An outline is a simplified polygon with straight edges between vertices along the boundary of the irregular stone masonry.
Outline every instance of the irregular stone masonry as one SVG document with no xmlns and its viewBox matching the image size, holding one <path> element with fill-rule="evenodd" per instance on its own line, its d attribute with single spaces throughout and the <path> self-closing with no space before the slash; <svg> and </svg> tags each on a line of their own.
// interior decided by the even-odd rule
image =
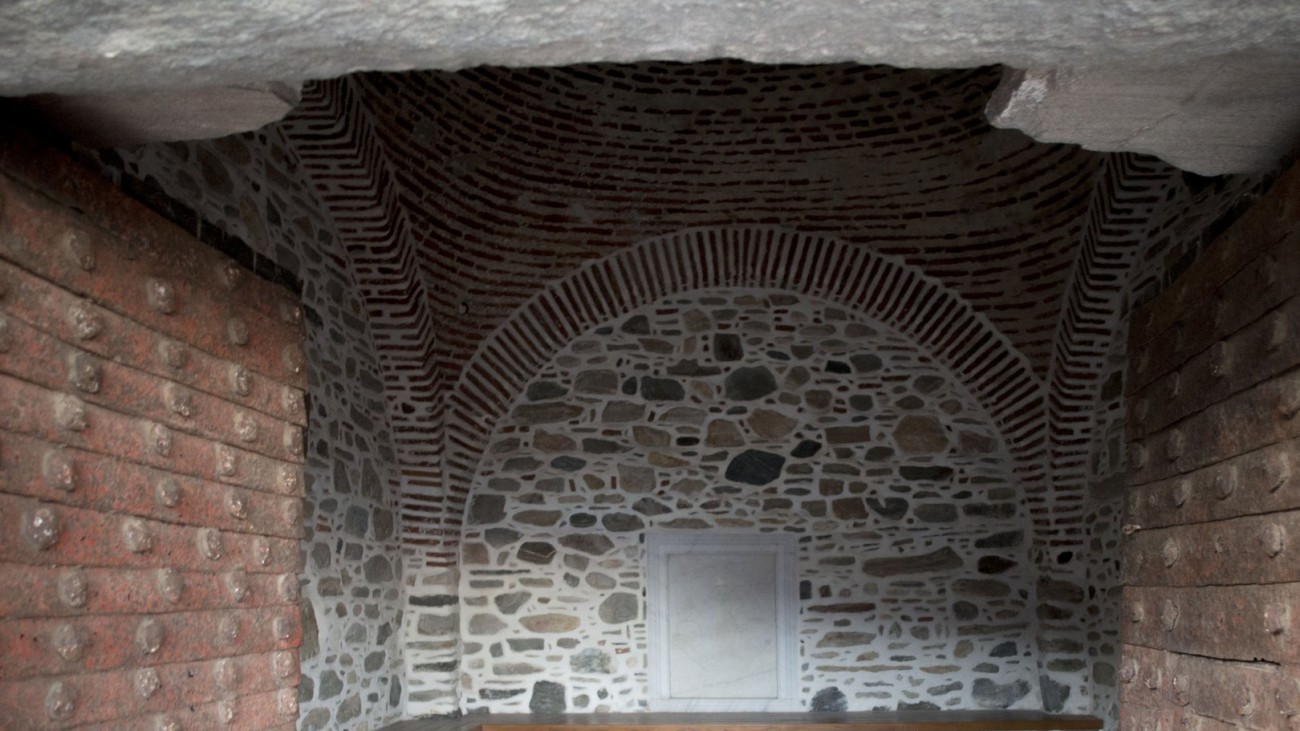
<svg viewBox="0 0 1300 731">
<path fill-rule="evenodd" d="M 954 375 L 915 344 L 886 326 L 814 297 L 770 290 L 709 289 L 666 297 L 579 336 L 536 372 L 496 430 L 473 484 L 462 545 L 460 585 L 464 710 L 628 712 L 646 708 L 645 530 L 790 531 L 799 535 L 801 699 L 806 709 L 1038 707 L 1033 597 L 1035 570 L 1029 556 L 1031 524 L 1012 462 L 995 427 Z"/>
<path fill-rule="evenodd" d="M 306 379 L 301 310 L 294 295 L 258 277 L 149 212 L 88 171 L 8 127 L 0 131 L 0 394 L 0 515 L 5 520 L 0 536 L 0 709 L 6 728 L 43 729 L 92 726 L 106 729 L 199 727 L 292 730 L 298 717 L 300 572 Z"/>
</svg>

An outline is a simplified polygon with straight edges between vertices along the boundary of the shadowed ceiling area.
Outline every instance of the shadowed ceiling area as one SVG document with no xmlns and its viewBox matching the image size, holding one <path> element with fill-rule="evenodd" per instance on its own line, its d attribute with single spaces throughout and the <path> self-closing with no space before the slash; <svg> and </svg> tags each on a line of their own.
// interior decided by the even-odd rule
<svg viewBox="0 0 1300 731">
<path fill-rule="evenodd" d="M 953 71 L 907 70 L 861 65 L 767 66 L 733 60 L 697 64 L 648 63 L 523 69 L 483 68 L 456 73 L 370 74 L 354 80 L 396 173 L 402 206 L 408 210 L 433 313 L 441 323 L 438 367 L 453 379 L 487 333 L 539 288 L 586 262 L 646 238 L 694 227 L 765 225 L 830 236 L 906 260 L 938 278 L 988 316 L 1041 372 L 1045 368 L 1062 287 L 1084 219 L 1101 156 L 1071 146 L 1039 144 L 1020 133 L 990 128 L 982 111 L 1001 74 L 997 68 Z"/>
</svg>

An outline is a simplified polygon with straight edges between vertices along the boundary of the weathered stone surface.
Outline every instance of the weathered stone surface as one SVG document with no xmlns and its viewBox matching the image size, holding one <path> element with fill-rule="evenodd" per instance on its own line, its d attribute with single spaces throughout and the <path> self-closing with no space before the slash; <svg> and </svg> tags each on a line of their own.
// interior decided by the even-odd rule
<svg viewBox="0 0 1300 731">
<path fill-rule="evenodd" d="M 573 672 L 577 673 L 600 674 L 610 674 L 613 670 L 613 664 L 611 658 L 606 652 L 593 648 L 588 648 L 574 654 L 570 659 L 570 666 Z"/>
<path fill-rule="evenodd" d="M 607 531 L 614 532 L 624 532 L 642 530 L 645 526 L 644 521 L 635 515 L 626 513 L 610 513 L 602 516 L 601 521 L 602 525 Z"/>
<path fill-rule="evenodd" d="M 353 694 L 343 701 L 338 707 L 335 713 L 335 718 L 338 723 L 342 724 L 357 718 L 361 713 L 361 698 L 360 694 Z"/>
<path fill-rule="evenodd" d="M 344 525 L 344 530 L 348 533 L 356 537 L 362 538 L 366 537 L 369 525 L 369 511 L 362 507 L 358 506 L 349 506 L 345 514 Z"/>
<path fill-rule="evenodd" d="M 484 533 L 484 537 L 487 543 L 493 547 L 498 548 L 515 542 L 523 535 L 519 532 L 508 528 L 489 528 Z"/>
<path fill-rule="evenodd" d="M 945 480 L 952 476 L 954 470 L 950 467 L 939 465 L 922 466 L 910 465 L 904 465 L 899 468 L 900 476 L 907 480 L 918 481 L 940 481 Z M 970 506 L 966 506 L 968 514 Z"/>
<path fill-rule="evenodd" d="M 651 498 L 642 498 L 633 503 L 633 509 L 637 512 L 649 517 L 667 514 L 672 512 L 672 509 L 660 502 Z"/>
<path fill-rule="evenodd" d="M 585 580 L 587 584 L 599 590 L 606 590 L 615 588 L 617 584 L 616 580 L 605 574 L 597 572 L 593 572 L 586 575 Z"/>
<path fill-rule="evenodd" d="M 773 374 L 764 366 L 736 368 L 725 380 L 725 394 L 728 399 L 738 401 L 748 401 L 760 399 L 776 391 L 777 386 Z"/>
<path fill-rule="evenodd" d="M 561 385 L 550 381 L 537 381 L 529 384 L 525 392 L 525 397 L 530 401 L 543 401 L 561 398 L 567 394 L 568 390 Z"/>
<path fill-rule="evenodd" d="M 472 616 L 469 621 L 468 629 L 470 635 L 493 635 L 503 630 L 507 626 L 493 615 L 480 613 Z"/>
<path fill-rule="evenodd" d="M 998 658 L 1013 657 L 1018 654 L 1017 644 L 1013 641 L 1007 641 L 995 646 L 989 653 L 990 657 Z"/>
<path fill-rule="evenodd" d="M 565 687 L 558 683 L 543 680 L 535 682 L 529 704 L 530 711 L 537 714 L 550 713 L 562 713 L 566 711 Z"/>
<path fill-rule="evenodd" d="M 875 402 L 871 395 L 864 394 L 856 394 L 849 397 L 849 407 L 856 411 L 867 412 L 874 408 Z"/>
<path fill-rule="evenodd" d="M 328 708 L 317 707 L 310 710 L 303 716 L 300 722 L 300 727 L 301 731 L 322 731 L 327 728 L 332 714 Z"/>
<path fill-rule="evenodd" d="M 519 617 L 519 623 L 531 632 L 542 633 L 559 633 L 570 632 L 577 629 L 581 624 L 581 620 L 577 616 L 555 613 Z"/>
<path fill-rule="evenodd" d="M 685 467 L 691 463 L 689 461 L 660 452 L 654 451 L 649 454 L 647 462 L 656 467 L 669 468 Z"/>
<path fill-rule="evenodd" d="M 318 685 L 318 698 L 326 700 L 336 696 L 342 692 L 344 686 L 342 678 L 333 670 L 326 670 L 321 673 Z"/>
<path fill-rule="evenodd" d="M 633 435 L 635 440 L 639 445 L 652 448 L 657 448 L 668 447 L 671 443 L 671 435 L 666 431 L 648 426 L 638 425 L 633 427 Z"/>
<path fill-rule="evenodd" d="M 1042 141 L 1068 140 L 1093 150 L 1142 152 L 1156 155 L 1188 171 L 1207 176 L 1269 168 L 1289 147 L 1277 130 L 1279 121 L 1294 130 L 1300 121 L 1300 112 L 1286 102 L 1300 87 L 1300 76 L 1294 69 L 1294 57 L 1286 59 L 1248 55 L 1244 57 L 1205 59 L 1183 64 L 1161 63 L 1138 74 L 1129 68 L 1033 68 L 1006 75 L 987 106 L 989 121 L 996 126 L 1020 130 Z M 1218 130 L 1236 128 L 1243 142 L 1235 144 L 1223 139 Z M 1106 103 L 1123 98 L 1140 99 L 1141 103 L 1126 105 Z M 1247 85 L 1254 91 L 1248 97 L 1242 91 Z M 1106 113 L 1095 111 L 1104 104 Z"/>
<path fill-rule="evenodd" d="M 417 633 L 422 635 L 435 636 L 444 636 L 452 633 L 459 632 L 459 615 L 426 614 L 418 618 L 417 625 Z"/>
<path fill-rule="evenodd" d="M 760 437 L 766 439 L 776 439 L 784 437 L 793 431 L 797 424 L 795 420 L 777 412 L 765 409 L 756 409 L 747 420 L 748 427 Z"/>
<path fill-rule="evenodd" d="M 577 448 L 577 442 L 568 436 L 560 434 L 554 434 L 544 430 L 538 430 L 533 437 L 533 447 L 542 452 L 550 453 L 571 451 Z"/>
<path fill-rule="evenodd" d="M 864 520 L 869 517 L 862 498 L 842 498 L 831 501 L 832 510 L 836 518 L 843 520 Z"/>
<path fill-rule="evenodd" d="M 544 565 L 551 563 L 556 553 L 556 549 L 554 545 L 548 542 L 533 541 L 521 544 L 518 550 L 517 555 L 518 559 L 526 562 Z"/>
<path fill-rule="evenodd" d="M 307 660 L 316 656 L 319 652 L 319 631 L 314 608 L 310 600 L 304 599 L 301 605 L 300 615 L 301 621 L 302 643 L 299 650 L 300 659 Z"/>
<path fill-rule="evenodd" d="M 502 614 L 513 614 L 529 600 L 532 596 L 531 592 L 525 591 L 517 591 L 498 595 L 493 598 L 495 605 Z"/>
<path fill-rule="evenodd" d="M 863 571 L 869 575 L 883 577 L 914 573 L 922 573 L 958 569 L 963 565 L 962 558 L 950 548 L 944 547 L 932 552 L 907 556 L 866 559 L 863 563 Z"/>
<path fill-rule="evenodd" d="M 640 421 L 644 417 L 645 409 L 645 404 L 622 401 L 614 401 L 607 404 L 602 413 L 602 421 L 609 423 L 623 423 Z"/>
<path fill-rule="evenodd" d="M 712 322 L 708 315 L 697 309 L 688 311 L 683 314 L 683 322 L 689 332 L 701 332 L 712 327 Z"/>
<path fill-rule="evenodd" d="M 584 409 L 578 405 L 556 402 L 545 402 L 547 403 L 529 404 L 517 406 L 513 414 L 513 418 L 521 423 L 528 424 L 545 424 L 565 422 L 582 415 Z"/>
<path fill-rule="evenodd" d="M 886 498 L 882 499 L 872 498 L 867 498 L 866 503 L 870 510 L 883 518 L 891 520 L 898 520 L 905 516 L 909 508 L 909 504 L 907 500 L 902 498 Z"/>
<path fill-rule="evenodd" d="M 976 678 L 972 687 L 973 698 L 978 706 L 985 708 L 1007 708 L 1029 694 L 1031 687 L 1027 681 L 1019 680 L 1005 684 L 1000 684 L 986 678 Z"/>
<path fill-rule="evenodd" d="M 1067 685 L 1061 683 L 1046 675 L 1040 675 L 1040 687 L 1042 695 L 1044 709 L 1050 712 L 1060 712 L 1064 707 L 1071 693 L 1071 688 Z"/>
<path fill-rule="evenodd" d="M 809 709 L 812 712 L 842 713 L 848 711 L 848 702 L 846 697 L 838 687 L 831 686 L 818 691 L 813 697 Z"/>
<path fill-rule="evenodd" d="M 717 366 L 707 366 L 700 364 L 697 359 L 684 359 L 667 368 L 667 373 L 672 376 L 693 377 L 709 377 L 719 375 L 723 370 Z"/>
<path fill-rule="evenodd" d="M 647 401 L 679 401 L 685 398 L 685 390 L 679 381 L 671 379 L 642 376 L 641 381 L 641 394 Z"/>
<path fill-rule="evenodd" d="M 926 689 L 927 695 L 936 696 L 944 695 L 962 690 L 965 684 L 960 681 L 955 681 L 931 687 Z"/>
<path fill-rule="evenodd" d="M 647 317 L 643 315 L 636 315 L 623 322 L 620 328 L 620 331 L 627 334 L 646 335 L 650 334 L 651 330 L 649 321 Z"/>
<path fill-rule="evenodd" d="M 705 444 L 710 447 L 736 447 L 744 445 L 744 437 L 740 429 L 734 422 L 722 420 L 714 420 L 708 424 Z"/>
<path fill-rule="evenodd" d="M 563 513 L 557 510 L 525 510 L 517 513 L 512 516 L 514 521 L 530 525 L 545 527 L 552 526 L 558 523 L 562 517 Z"/>
<path fill-rule="evenodd" d="M 714 337 L 714 356 L 718 361 L 727 362 L 740 361 L 744 356 L 744 348 L 740 336 L 732 333 L 717 333 Z"/>
<path fill-rule="evenodd" d="M 392 511 L 380 508 L 374 508 L 372 518 L 373 536 L 376 541 L 385 541 L 392 537 L 394 528 L 394 517 Z"/>
<path fill-rule="evenodd" d="M 829 427 L 825 432 L 827 441 L 831 444 L 849 444 L 866 443 L 871 441 L 871 433 L 869 427 L 864 426 L 860 427 Z"/>
<path fill-rule="evenodd" d="M 1018 565 L 1016 561 L 999 556 L 985 556 L 980 558 L 977 564 L 977 570 L 983 574 L 999 574 L 1004 573 Z"/>
<path fill-rule="evenodd" d="M 937 419 L 927 416 L 911 415 L 904 417 L 900 420 L 893 433 L 895 441 L 902 451 L 913 454 L 930 454 L 942 452 L 948 447 L 949 442 L 945 429 Z"/>
<path fill-rule="evenodd" d="M 856 373 L 872 373 L 879 370 L 883 367 L 883 362 L 879 356 L 872 354 L 860 354 L 851 356 L 850 360 Z"/>
<path fill-rule="evenodd" d="M 1024 535 L 1023 531 L 1017 530 L 996 533 L 980 539 L 975 540 L 975 548 L 1011 548 L 1021 545 Z"/>
<path fill-rule="evenodd" d="M 575 472 L 581 469 L 587 465 L 586 460 L 568 455 L 563 455 L 552 460 L 550 464 L 552 468 L 568 472 Z"/>
<path fill-rule="evenodd" d="M 605 439 L 591 438 L 584 438 L 582 441 L 582 448 L 585 453 L 599 455 L 620 453 L 628 451 L 628 448 L 617 442 Z"/>
<path fill-rule="evenodd" d="M 780 477 L 781 471 L 785 463 L 785 458 L 779 455 L 764 451 L 751 449 L 740 453 L 729 463 L 725 473 L 726 480 L 759 486 L 768 484 Z"/>
<path fill-rule="evenodd" d="M 825 634 L 817 643 L 817 647 L 821 648 L 848 647 L 867 645 L 871 644 L 878 636 L 874 633 L 850 631 L 832 631 Z"/>
<path fill-rule="evenodd" d="M 566 548 L 592 555 L 603 555 L 613 549 L 614 545 L 610 539 L 602 534 L 596 533 L 586 533 L 562 536 L 558 542 Z"/>
<path fill-rule="evenodd" d="M 631 594 L 621 592 L 610 595 L 602 602 L 598 611 L 598 615 L 602 621 L 611 624 L 619 624 L 634 620 L 638 617 L 640 608 L 639 598 Z"/>
<path fill-rule="evenodd" d="M 469 525 L 482 525 L 500 522 L 505 516 L 505 497 L 501 495 L 485 494 L 479 494 L 472 498 L 467 514 Z"/>
<path fill-rule="evenodd" d="M 994 439 L 986 435 L 980 434 L 965 430 L 959 433 L 958 438 L 959 448 L 963 454 L 987 454 L 993 452 L 996 446 Z"/>
<path fill-rule="evenodd" d="M 367 584 L 376 585 L 393 580 L 393 573 L 392 566 L 388 558 L 382 555 L 376 555 L 365 561 L 363 565 L 363 573 Z"/>
<path fill-rule="evenodd" d="M 504 662 L 493 664 L 492 669 L 493 674 L 499 676 L 515 676 L 532 675 L 541 672 L 542 668 L 530 663 L 522 662 Z"/>
<path fill-rule="evenodd" d="M 972 579 L 959 579 L 953 582 L 952 588 L 955 593 L 963 596 L 993 598 L 1009 595 L 1011 590 L 1009 586 L 1001 581 Z"/>
<path fill-rule="evenodd" d="M 804 396 L 807 403 L 811 408 L 818 410 L 824 410 L 829 408 L 833 402 L 833 396 L 830 392 L 823 389 L 813 389 L 806 392 Z"/>
<path fill-rule="evenodd" d="M 823 446 L 820 442 L 809 440 L 803 440 L 791 451 L 791 457 L 798 459 L 806 459 L 817 455 L 821 450 Z"/>
<path fill-rule="evenodd" d="M 619 485 L 622 490 L 632 493 L 643 493 L 653 491 L 657 481 L 656 474 L 654 468 L 632 465 L 620 464 L 618 467 Z"/>
<path fill-rule="evenodd" d="M 927 503 L 916 506 L 913 511 L 914 516 L 920 521 L 930 523 L 952 523 L 958 521 L 958 513 L 957 506 L 947 503 Z"/>
<path fill-rule="evenodd" d="M 574 391 L 580 394 L 611 395 L 617 392 L 619 379 L 616 371 L 609 369 L 597 369 L 583 371 L 577 374 L 574 380 Z"/>
<path fill-rule="evenodd" d="M 663 414 L 662 419 L 662 423 L 673 424 L 680 424 L 697 425 L 703 423 L 706 413 L 704 410 L 691 407 L 679 406 L 670 409 Z"/>
</svg>

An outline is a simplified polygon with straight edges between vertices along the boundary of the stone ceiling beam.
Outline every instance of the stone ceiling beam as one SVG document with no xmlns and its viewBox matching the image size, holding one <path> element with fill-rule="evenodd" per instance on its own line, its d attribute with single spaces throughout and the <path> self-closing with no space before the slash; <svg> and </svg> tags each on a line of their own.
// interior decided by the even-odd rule
<svg viewBox="0 0 1300 731">
<path fill-rule="evenodd" d="M 329 78 L 360 70 L 456 69 L 483 64 L 516 66 L 658 59 L 688 61 L 731 56 L 757 62 L 816 63 L 846 61 L 926 68 L 961 68 L 1002 63 L 1017 68 L 1092 67 L 1113 64 L 1134 68 L 1159 64 L 1180 64 L 1219 54 L 1264 51 L 1300 57 L 1300 8 L 1294 0 L 1254 0 L 1243 4 L 1216 0 L 871 0 L 779 0 L 702 3 L 691 0 L 504 0 L 417 2 L 406 0 L 335 0 L 331 2 L 198 0 L 125 0 L 70 5 L 66 0 L 13 0 L 0 4 L 0 95 L 43 93 L 103 93 L 117 89 L 232 85 L 268 79 Z"/>
<path fill-rule="evenodd" d="M 79 142 L 96 148 L 133 146 L 142 143 L 214 138 L 252 130 L 283 118 L 300 100 L 300 83 L 269 83 L 186 89 L 162 89 L 98 94 L 64 95 L 41 94 L 25 98 L 22 103 L 38 116 Z"/>
<path fill-rule="evenodd" d="M 987 106 L 987 117 L 994 126 L 1019 130 L 1040 141 L 1074 143 L 1092 151 L 1149 153 L 1187 171 L 1207 175 L 1269 170 L 1297 149 L 1300 138 L 1300 64 L 1288 58 L 1239 55 L 1159 68 L 1039 69 L 1008 71 Z"/>
</svg>

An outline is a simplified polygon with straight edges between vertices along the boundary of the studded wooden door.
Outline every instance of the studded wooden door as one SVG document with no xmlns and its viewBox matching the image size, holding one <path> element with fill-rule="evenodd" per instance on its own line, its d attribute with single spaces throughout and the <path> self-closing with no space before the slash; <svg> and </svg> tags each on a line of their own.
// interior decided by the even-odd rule
<svg viewBox="0 0 1300 731">
<path fill-rule="evenodd" d="M 91 724 L 95 729 L 293 729 L 297 715 L 302 464 L 306 421 L 301 318 L 295 295 L 261 279 L 181 232 L 69 160 L 13 129 L 0 129 L 0 653 L 0 728 L 57 729 Z"/>
<path fill-rule="evenodd" d="M 1123 655 L 1120 671 L 1122 729 L 1174 731 L 1178 729 L 1300 729 L 1300 563 L 1295 556 L 1300 535 L 1300 274 L 1300 168 L 1294 168 L 1161 295 L 1134 312 L 1129 341 L 1129 466 L 1125 508 Z"/>
</svg>

